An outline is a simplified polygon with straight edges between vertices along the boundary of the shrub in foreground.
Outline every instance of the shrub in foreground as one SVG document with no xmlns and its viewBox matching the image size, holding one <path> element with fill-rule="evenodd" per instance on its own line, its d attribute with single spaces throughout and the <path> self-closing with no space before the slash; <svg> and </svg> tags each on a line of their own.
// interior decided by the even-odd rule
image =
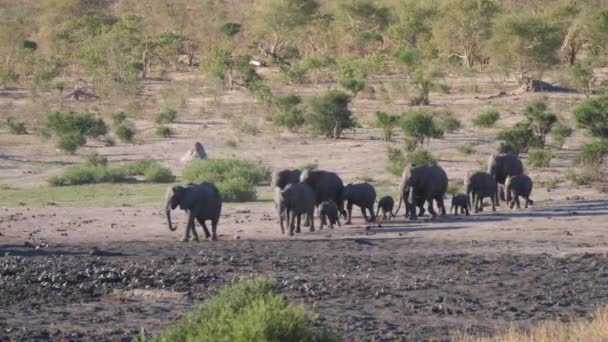
<svg viewBox="0 0 608 342">
<path fill-rule="evenodd" d="M 121 169 L 115 168 L 110 168 L 104 165 L 77 165 L 65 169 L 62 175 L 50 177 L 48 181 L 51 185 L 56 186 L 76 185 L 102 183 L 113 183 L 127 180 L 126 179 L 125 174 Z"/>
<path fill-rule="evenodd" d="M 244 202 L 255 201 L 257 197 L 256 189 L 254 184 L 241 177 L 226 180 L 217 184 L 218 190 L 220 191 L 223 201 L 230 202 Z"/>
<path fill-rule="evenodd" d="M 286 300 L 284 296 L 276 293 L 276 285 L 274 281 L 262 278 L 242 280 L 233 286 L 224 288 L 218 295 L 205 302 L 177 323 L 175 327 L 162 334 L 151 339 L 160 342 L 169 341 L 173 342 L 190 341 L 300 341 L 319 342 L 333 341 L 337 340 L 326 331 L 313 326 L 314 320 L 307 315 L 303 306 L 290 304 Z"/>
</svg>

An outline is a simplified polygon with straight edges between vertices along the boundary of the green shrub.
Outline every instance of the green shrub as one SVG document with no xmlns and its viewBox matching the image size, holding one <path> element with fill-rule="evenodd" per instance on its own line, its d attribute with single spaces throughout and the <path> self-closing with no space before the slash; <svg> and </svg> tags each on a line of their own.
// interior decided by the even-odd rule
<svg viewBox="0 0 608 342">
<path fill-rule="evenodd" d="M 420 111 L 416 111 L 412 112 L 404 113 L 401 119 L 401 127 L 405 135 L 409 138 L 414 141 L 417 146 L 423 145 L 426 140 L 430 141 L 431 138 L 441 138 L 444 134 L 443 130 L 439 128 L 431 113 Z"/>
<path fill-rule="evenodd" d="M 158 342 L 213 341 L 293 341 L 328 342 L 337 340 L 323 329 L 317 327 L 310 315 L 306 315 L 303 305 L 290 305 L 283 296 L 277 293 L 276 285 L 274 281 L 263 278 L 244 279 L 236 284 L 221 290 L 219 294 L 205 302 L 183 318 L 171 329 L 151 339 Z"/>
<path fill-rule="evenodd" d="M 144 178 L 144 181 L 148 182 L 165 183 L 169 183 L 175 181 L 175 177 L 168 168 L 162 166 L 157 164 L 154 164 L 145 169 L 143 174 Z"/>
<path fill-rule="evenodd" d="M 189 164 L 183 171 L 183 178 L 188 181 L 198 183 L 206 181 L 217 184 L 233 178 L 243 178 L 253 184 L 257 184 L 270 181 L 270 170 L 266 167 L 258 163 L 243 160 L 231 159 L 208 159 L 206 160 L 196 160 Z"/>
<path fill-rule="evenodd" d="M 110 168 L 104 165 L 77 165 L 65 169 L 62 175 L 49 178 L 49 183 L 54 186 L 78 185 L 100 183 L 111 183 L 123 181 L 125 180 L 125 173 L 120 169 L 114 168 Z"/>
<path fill-rule="evenodd" d="M 553 152 L 545 150 L 541 148 L 535 148 L 529 150 L 528 155 L 528 164 L 533 167 L 548 167 L 552 158 L 553 158 Z"/>
<path fill-rule="evenodd" d="M 167 109 L 158 113 L 155 119 L 155 122 L 159 125 L 171 123 L 176 119 L 177 115 L 177 111 L 173 109 Z"/>
<path fill-rule="evenodd" d="M 475 150 L 471 144 L 467 143 L 460 145 L 457 148 L 459 152 L 465 155 L 469 155 L 474 153 L 475 151 Z"/>
<path fill-rule="evenodd" d="M 593 182 L 598 176 L 596 172 L 587 168 L 579 171 L 575 170 L 569 170 L 566 175 L 566 178 L 576 185 L 587 185 Z"/>
<path fill-rule="evenodd" d="M 533 101 L 527 105 L 524 111 L 524 115 L 527 119 L 530 126 L 536 136 L 536 140 L 540 147 L 545 147 L 546 137 L 557 122 L 557 116 L 553 113 L 549 111 L 545 102 L 536 100 L 538 101 Z"/>
<path fill-rule="evenodd" d="M 552 129 L 550 133 L 552 139 L 555 145 L 559 148 L 563 147 L 564 144 L 567 138 L 571 136 L 573 132 L 573 129 L 558 122 Z"/>
<path fill-rule="evenodd" d="M 237 34 L 241 31 L 241 24 L 232 22 L 227 22 L 220 26 L 220 31 L 225 35 L 229 37 L 232 37 Z"/>
<path fill-rule="evenodd" d="M 131 142 L 133 139 L 135 135 L 135 131 L 127 121 L 121 123 L 114 126 L 114 132 L 118 138 L 122 141 L 127 142 Z"/>
<path fill-rule="evenodd" d="M 304 112 L 299 109 L 295 108 L 289 110 L 285 112 L 275 114 L 272 119 L 274 126 L 285 127 L 291 131 L 295 131 L 299 128 L 305 123 L 305 119 Z"/>
<path fill-rule="evenodd" d="M 165 126 L 158 126 L 156 129 L 156 133 L 157 135 L 165 138 L 169 138 L 171 137 L 173 133 L 171 129 L 169 127 Z"/>
<path fill-rule="evenodd" d="M 340 91 L 332 91 L 320 98 L 316 98 L 312 104 L 312 110 L 308 117 L 309 124 L 315 132 L 331 138 L 337 139 L 342 135 L 343 130 L 355 127 L 357 123 L 348 107 L 352 98 L 347 94 Z"/>
<path fill-rule="evenodd" d="M 225 141 L 226 146 L 233 148 L 237 148 L 238 147 L 238 143 L 236 139 L 234 138 L 230 138 Z"/>
<path fill-rule="evenodd" d="M 227 202 L 245 202 L 254 201 L 257 199 L 255 185 L 244 178 L 240 177 L 236 178 L 232 178 L 216 184 L 222 196 L 222 199 Z"/>
<path fill-rule="evenodd" d="M 578 153 L 574 160 L 577 165 L 587 166 L 598 171 L 600 166 L 603 162 L 604 157 L 608 154 L 608 142 L 600 141 L 589 143 L 582 146 L 581 150 Z"/>
<path fill-rule="evenodd" d="M 460 129 L 461 125 L 461 122 L 455 117 L 453 113 L 449 112 L 445 113 L 443 113 L 440 118 L 439 127 L 442 130 L 449 133 L 452 133 Z"/>
<path fill-rule="evenodd" d="M 395 176 L 401 176 L 404 169 L 407 164 L 406 160 L 403 154 L 400 149 L 393 147 L 389 145 L 387 147 L 387 154 L 388 160 L 387 171 Z"/>
<path fill-rule="evenodd" d="M 573 113 L 578 127 L 588 130 L 591 135 L 603 139 L 608 139 L 608 96 L 604 96 L 598 98 L 588 99 L 583 101 L 575 108 Z"/>
<path fill-rule="evenodd" d="M 423 149 L 419 149 L 409 154 L 406 159 L 407 164 L 414 166 L 420 166 L 425 165 L 429 166 L 433 165 L 437 165 L 437 161 L 433 156 L 430 151 Z"/>
<path fill-rule="evenodd" d="M 488 128 L 493 127 L 495 123 L 499 120 L 500 116 L 500 114 L 495 110 L 489 110 L 479 114 L 474 118 L 472 122 L 473 122 L 474 126 Z"/>
<path fill-rule="evenodd" d="M 66 152 L 73 154 L 78 148 L 86 143 L 86 138 L 81 134 L 77 132 L 70 133 L 65 133 L 59 136 L 56 144 L 59 149 Z"/>
<path fill-rule="evenodd" d="M 374 116 L 374 127 L 379 128 L 383 130 L 383 137 L 384 141 L 389 142 L 391 141 L 393 133 L 393 129 L 396 127 L 399 122 L 399 117 L 395 115 L 391 115 L 384 112 L 377 111 Z"/>
<path fill-rule="evenodd" d="M 515 124 L 512 128 L 503 129 L 499 134 L 499 139 L 503 140 L 510 145 L 513 149 L 516 155 L 523 152 L 527 152 L 530 147 L 541 147 L 542 145 L 538 137 L 531 126 L 528 122 L 520 122 Z"/>
<path fill-rule="evenodd" d="M 359 92 L 365 89 L 366 85 L 365 81 L 360 80 L 353 78 L 346 78 L 348 79 L 344 79 L 340 80 L 340 85 L 351 92 L 355 98 Z"/>
<path fill-rule="evenodd" d="M 16 121 L 11 117 L 10 117 L 6 119 L 6 124 L 11 134 L 22 135 L 27 134 L 27 132 L 26 127 L 24 122 L 20 122 Z"/>
<path fill-rule="evenodd" d="M 126 113 L 121 111 L 122 112 L 117 112 L 112 115 L 112 117 L 114 125 L 119 125 L 127 120 L 127 115 Z"/>
<path fill-rule="evenodd" d="M 115 145 L 116 144 L 114 138 L 110 136 L 106 136 L 104 137 L 103 137 L 102 141 L 106 147 L 110 147 Z"/>
<path fill-rule="evenodd" d="M 85 163 L 85 165 L 92 166 L 99 166 L 97 165 L 105 166 L 108 164 L 108 160 L 106 157 L 102 156 L 95 152 L 86 156 Z"/>
<path fill-rule="evenodd" d="M 161 166 L 157 161 L 149 159 L 142 159 L 135 161 L 131 162 L 123 166 L 123 169 L 127 175 L 132 176 L 142 176 L 145 174 L 146 170 L 152 167 Z"/>
</svg>

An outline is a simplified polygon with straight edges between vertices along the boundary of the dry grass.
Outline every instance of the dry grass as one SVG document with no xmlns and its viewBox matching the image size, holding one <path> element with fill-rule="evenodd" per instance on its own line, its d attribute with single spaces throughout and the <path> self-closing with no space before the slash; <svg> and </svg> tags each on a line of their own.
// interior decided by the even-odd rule
<svg viewBox="0 0 608 342">
<path fill-rule="evenodd" d="M 608 341 L 608 308 L 604 308 L 596 311 L 590 319 L 581 319 L 571 323 L 563 324 L 552 322 L 543 324 L 527 332 L 516 328 L 512 328 L 502 335 L 491 337 L 476 337 L 464 335 L 457 336 L 452 340 L 455 342 L 572 342 L 576 341 L 585 342 L 603 342 Z"/>
</svg>

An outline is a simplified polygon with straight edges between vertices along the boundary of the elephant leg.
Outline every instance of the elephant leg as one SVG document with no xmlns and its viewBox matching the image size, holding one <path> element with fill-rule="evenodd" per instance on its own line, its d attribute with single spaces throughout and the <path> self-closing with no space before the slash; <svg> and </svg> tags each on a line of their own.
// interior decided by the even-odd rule
<svg viewBox="0 0 608 342">
<path fill-rule="evenodd" d="M 352 209 L 353 205 L 352 202 L 348 202 L 347 205 L 347 220 L 345 224 L 350 225 L 351 223 L 352 213 Z"/>
<path fill-rule="evenodd" d="M 285 217 L 283 213 L 279 213 L 279 219 L 280 227 L 282 235 L 286 234 L 285 233 L 284 224 L 284 219 Z M 289 224 L 289 222 L 286 223 Z"/>
<path fill-rule="evenodd" d="M 297 214 L 296 217 L 296 222 L 297 220 L 296 227 L 296 233 L 301 233 L 301 214 Z"/>
<path fill-rule="evenodd" d="M 529 202 L 529 198 L 527 197 L 525 197 L 525 203 L 524 207 L 527 208 L 528 208 Z"/>
<path fill-rule="evenodd" d="M 433 200 L 431 199 L 429 200 L 427 200 L 427 207 L 429 212 L 433 218 L 437 216 L 437 214 L 434 209 L 433 206 Z M 420 216 L 422 216 L 421 214 Z"/>
<path fill-rule="evenodd" d="M 472 197 L 474 198 L 474 209 L 475 213 L 479 213 L 480 209 L 479 203 L 480 201 L 479 202 L 479 197 L 477 196 Z"/>
<path fill-rule="evenodd" d="M 218 219 L 212 220 L 212 231 L 211 240 L 213 241 L 217 241 L 217 226 L 219 221 L 219 217 Z"/>
<path fill-rule="evenodd" d="M 315 231 L 314 220 L 314 209 L 313 211 L 307 214 L 306 217 L 307 215 L 310 219 L 310 232 L 314 232 Z"/>
<path fill-rule="evenodd" d="M 293 213 L 292 213 L 288 215 L 289 227 L 289 234 L 290 236 L 294 236 L 295 220 L 295 216 L 297 216 Z"/>
<path fill-rule="evenodd" d="M 324 224 L 324 217 L 327 215 L 321 215 L 321 220 L 319 230 L 323 230 Z M 331 220 L 329 220 L 330 230 L 332 227 Z"/>
<path fill-rule="evenodd" d="M 366 213 L 366 207 L 360 207 L 361 212 L 363 217 L 365 221 L 366 222 L 370 222 L 371 218 L 368 218 L 367 214 Z"/>
<path fill-rule="evenodd" d="M 515 197 L 516 201 L 517 209 L 520 209 L 521 208 L 520 203 L 519 195 L 518 195 Z"/>
<path fill-rule="evenodd" d="M 336 218 L 336 222 L 339 228 L 340 227 L 341 227 L 340 219 L 340 215 L 338 213 L 338 216 Z"/>
<path fill-rule="evenodd" d="M 193 221 L 191 230 L 192 236 L 192 241 L 199 241 L 199 239 L 198 235 L 196 231 L 196 223 L 197 222 Z"/>
<path fill-rule="evenodd" d="M 205 234 L 205 238 L 207 239 L 211 236 L 207 227 L 205 223 L 205 220 L 199 218 L 198 221 L 202 227 Z"/>
<path fill-rule="evenodd" d="M 495 212 L 496 210 L 496 205 L 495 196 L 491 196 L 492 211 Z"/>
<path fill-rule="evenodd" d="M 461 210 L 464 211 L 465 215 L 467 216 L 471 215 L 470 214 L 468 206 L 463 207 Z"/>
<path fill-rule="evenodd" d="M 188 211 L 188 222 L 186 228 L 185 234 L 181 241 L 186 242 L 190 240 L 190 230 L 193 229 L 195 217 L 193 213 L 190 211 Z"/>
<path fill-rule="evenodd" d="M 444 201 L 443 196 L 439 196 L 436 200 L 438 205 L 439 211 L 440 209 L 441 216 L 446 216 L 446 212 L 445 205 Z"/>
</svg>

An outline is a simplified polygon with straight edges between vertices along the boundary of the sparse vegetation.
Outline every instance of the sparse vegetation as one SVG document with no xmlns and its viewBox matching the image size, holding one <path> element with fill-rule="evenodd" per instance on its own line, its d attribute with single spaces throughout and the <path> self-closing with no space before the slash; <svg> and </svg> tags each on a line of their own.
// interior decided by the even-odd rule
<svg viewBox="0 0 608 342">
<path fill-rule="evenodd" d="M 573 129 L 559 122 L 555 124 L 555 125 L 551 131 L 550 134 L 553 142 L 557 148 L 561 148 L 564 146 L 566 139 L 572 135 L 573 131 Z"/>
<path fill-rule="evenodd" d="M 599 166 L 604 163 L 604 158 L 608 153 L 608 143 L 601 141 L 596 142 L 588 143 L 583 146 L 577 155 L 575 159 L 576 164 L 590 167 L 594 169 L 599 170 Z"/>
<path fill-rule="evenodd" d="M 391 141 L 393 134 L 393 129 L 398 125 L 399 121 L 399 117 L 395 115 L 391 115 L 384 112 L 376 112 L 374 116 L 374 126 L 383 130 L 383 137 L 384 141 L 389 142 Z"/>
<path fill-rule="evenodd" d="M 476 116 L 473 120 L 473 124 L 478 127 L 488 128 L 493 127 L 498 120 L 499 120 L 500 116 L 499 112 L 495 110 L 488 110 L 486 111 L 481 113 Z"/>
<path fill-rule="evenodd" d="M 593 136 L 602 139 L 608 139 L 608 96 L 604 96 L 598 98 L 588 99 L 577 105 L 573 113 L 578 127 L 585 129 Z"/>
<path fill-rule="evenodd" d="M 501 146 L 501 150 L 508 149 L 512 151 L 512 153 L 516 155 L 527 152 L 530 147 L 540 147 L 541 145 L 530 124 L 526 122 L 518 122 L 512 128 L 503 129 L 499 134 L 499 139 L 504 140 L 505 144 Z"/>
<path fill-rule="evenodd" d="M 257 340 L 262 341 L 308 341 L 327 342 L 337 340 L 326 331 L 313 325 L 314 320 L 307 316 L 302 305 L 289 304 L 284 296 L 277 293 L 275 281 L 263 278 L 243 279 L 236 284 L 225 288 L 217 295 L 205 302 L 177 323 L 175 327 L 151 339 L 153 341 L 188 341 L 201 340 L 218 341 L 222 340 L 231 341 Z"/>
<path fill-rule="evenodd" d="M 11 117 L 6 118 L 6 124 L 11 134 L 20 135 L 27 134 L 27 130 L 24 122 L 20 122 Z"/>
<path fill-rule="evenodd" d="M 132 122 L 128 118 L 126 112 L 115 112 L 112 117 L 114 126 L 114 133 L 121 141 L 126 142 L 132 142 L 133 139 L 136 133 Z"/>
<path fill-rule="evenodd" d="M 402 173 L 407 163 L 402 151 L 387 144 L 387 156 L 388 158 L 387 171 L 391 174 L 395 176 L 401 176 Z"/>
<path fill-rule="evenodd" d="M 459 145 L 458 148 L 457 148 L 459 152 L 465 155 L 469 155 L 475 153 L 475 150 L 471 144 L 465 143 L 466 144 Z"/>
<path fill-rule="evenodd" d="M 145 182 L 156 182 L 160 183 L 173 182 L 175 178 L 168 169 L 162 166 L 155 161 L 149 160 L 140 160 L 121 167 L 110 166 L 105 158 L 95 154 L 88 156 L 85 164 L 66 168 L 61 175 L 55 176 L 48 179 L 49 183 L 54 186 L 80 185 L 85 184 L 108 183 L 131 182 L 135 180 L 131 176 L 144 176 Z"/>
<path fill-rule="evenodd" d="M 551 151 L 545 150 L 541 148 L 535 148 L 528 151 L 528 165 L 532 167 L 548 167 L 553 157 L 553 153 Z"/>
<path fill-rule="evenodd" d="M 172 129 L 166 126 L 158 126 L 155 131 L 158 136 L 165 138 L 170 138 L 173 134 Z"/>
<path fill-rule="evenodd" d="M 444 131 L 449 133 L 453 133 L 458 130 L 459 130 L 461 126 L 461 122 L 455 117 L 453 113 L 449 112 L 444 112 L 446 113 L 441 113 L 440 118 L 439 128 Z"/>
<path fill-rule="evenodd" d="M 419 149 L 407 155 L 406 163 L 413 166 L 420 166 L 427 165 L 427 166 L 438 165 L 436 160 L 430 151 L 423 149 Z"/>
<path fill-rule="evenodd" d="M 557 122 L 557 117 L 553 112 L 549 112 L 545 102 L 539 101 L 533 101 L 529 103 L 524 111 L 524 115 L 527 119 L 530 126 L 536 136 L 536 140 L 541 148 L 545 146 L 546 137 Z"/>
<path fill-rule="evenodd" d="M 237 148 L 238 146 L 238 141 L 234 138 L 228 138 L 225 142 L 226 146 L 233 148 Z"/>
<path fill-rule="evenodd" d="M 108 163 L 108 159 L 106 157 L 102 156 L 95 152 L 86 156 L 85 163 L 85 165 L 96 166 L 100 165 L 105 167 Z"/>
<path fill-rule="evenodd" d="M 315 99 L 312 104 L 312 110 L 308 117 L 309 123 L 315 132 L 329 138 L 338 139 L 344 130 L 355 127 L 356 122 L 349 108 L 351 97 L 346 93 L 339 91 L 332 91 L 322 97 Z"/>
<path fill-rule="evenodd" d="M 177 111 L 173 109 L 166 109 L 158 113 L 155 119 L 156 124 L 161 125 L 170 123 L 174 122 L 177 117 Z"/>
</svg>

